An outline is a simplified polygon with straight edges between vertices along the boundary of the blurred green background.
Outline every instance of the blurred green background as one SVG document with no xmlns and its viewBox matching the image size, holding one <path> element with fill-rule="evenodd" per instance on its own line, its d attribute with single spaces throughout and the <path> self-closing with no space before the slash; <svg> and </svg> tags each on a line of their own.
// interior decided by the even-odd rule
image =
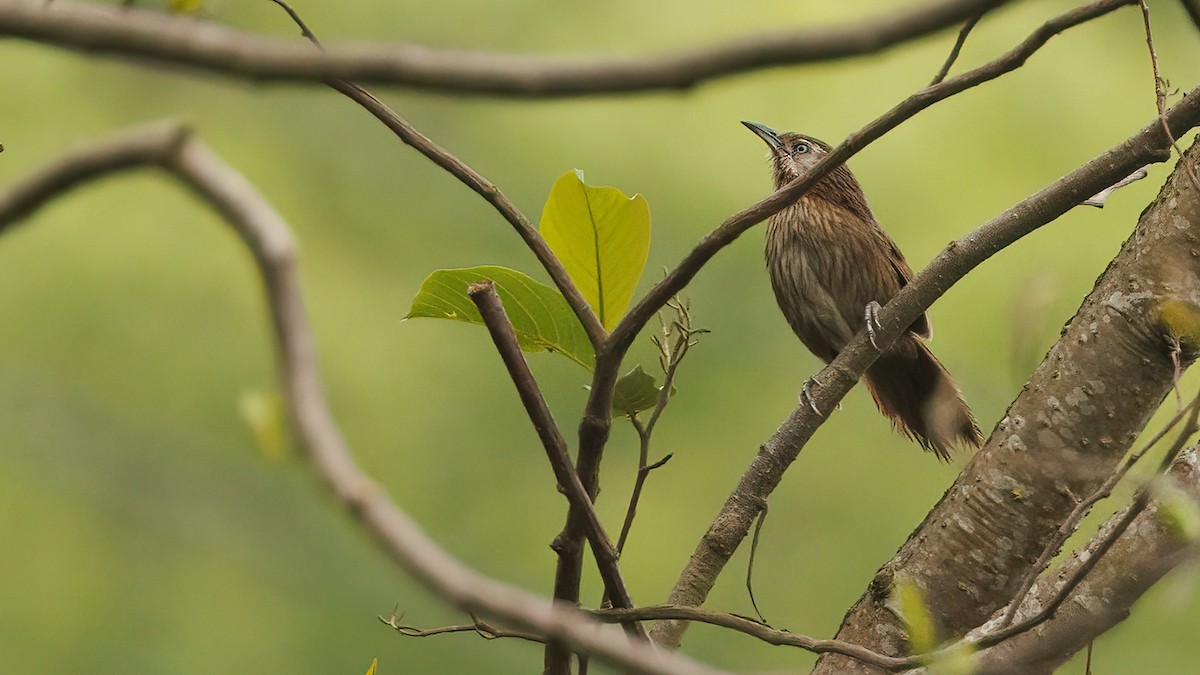
<svg viewBox="0 0 1200 675">
<path fill-rule="evenodd" d="M 461 635 L 401 638 L 375 620 L 397 609 L 409 623 L 430 627 L 464 620 L 399 572 L 325 494 L 300 460 L 264 457 L 237 411 L 242 394 L 274 386 L 273 358 L 262 296 L 248 256 L 218 218 L 162 175 L 144 172 L 87 186 L 0 239 L 0 666 L 4 671 L 76 673 L 363 672 L 376 656 L 380 673 L 538 672 L 542 650 L 531 644 Z M 264 86 L 6 41 L 0 44 L 0 182 L 7 183 L 69 147 L 128 125 L 164 118 L 183 119 L 266 194 L 293 225 L 302 247 L 302 276 L 334 410 L 359 460 L 443 546 L 480 571 L 546 595 L 555 560 L 547 545 L 562 525 L 565 504 L 484 330 L 443 321 L 400 321 L 422 278 L 434 268 L 496 263 L 543 275 L 513 233 L 483 201 L 396 140 L 363 111 L 321 86 Z M 572 167 L 586 170 L 588 181 L 646 195 L 654 217 L 654 240 L 643 290 L 720 220 L 770 191 L 762 143 L 736 122 L 749 119 L 838 141 L 928 81 L 954 41 L 951 31 L 881 55 L 831 64 L 771 70 L 713 82 L 690 92 L 543 102 L 498 101 L 379 89 L 400 114 L 497 183 L 534 219 L 554 179 Z M 1138 11 L 1131 7 L 1057 38 L 1018 72 L 938 105 L 885 137 L 851 162 L 881 220 L 918 270 L 947 243 L 1147 124 L 1154 116 L 1152 81 Z M 749 459 L 794 406 L 800 385 L 819 366 L 792 335 L 776 309 L 762 263 L 760 227 L 716 257 L 687 290 L 699 325 L 712 330 L 686 362 L 654 449 L 676 457 L 650 480 L 622 566 L 640 602 L 660 602 Z M 843 613 L 955 477 L 963 459 L 945 467 L 890 430 L 860 386 L 815 437 L 773 497 L 755 572 L 761 607 L 774 625 L 819 636 L 832 636 Z M 435 46 L 543 53 L 654 53 L 767 30 L 847 21 L 887 10 L 892 3 L 634 1 L 594 3 L 359 0 L 342 4 L 296 0 L 294 6 L 323 39 L 408 40 Z M 1169 173 L 1157 165 L 1147 179 L 1117 194 L 1104 210 L 1080 208 L 989 261 L 932 307 L 936 349 L 989 432 Z M 1192 672 L 1198 599 L 1182 575 L 1151 592 L 1129 620 L 1096 643 L 1096 665 L 1105 672 Z M 738 670 L 805 670 L 812 657 L 697 626 L 685 649 L 698 658 Z M 991 59 L 1071 2 L 1026 2 L 986 18 L 970 38 L 957 70 Z M 1164 75 L 1185 91 L 1200 78 L 1197 33 L 1174 1 L 1153 4 Z M 600 512 L 617 531 L 636 464 L 635 435 L 618 423 L 606 456 Z M 572 437 L 586 373 L 563 358 L 530 358 L 560 422 Z M 296 31 L 270 1 L 226 0 L 205 5 L 208 17 L 249 30 L 291 37 Z M 749 614 L 741 550 L 709 600 L 713 608 Z M 601 592 L 589 572 L 585 597 L 594 604 Z M 654 365 L 645 339 L 631 358 Z"/>
</svg>

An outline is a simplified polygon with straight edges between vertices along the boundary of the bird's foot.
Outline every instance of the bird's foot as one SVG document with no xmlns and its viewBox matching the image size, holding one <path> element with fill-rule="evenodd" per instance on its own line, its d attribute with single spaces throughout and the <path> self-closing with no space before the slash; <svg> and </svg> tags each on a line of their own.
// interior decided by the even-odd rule
<svg viewBox="0 0 1200 675">
<path fill-rule="evenodd" d="M 816 404 L 812 391 L 812 384 L 822 385 L 815 376 L 804 382 L 798 400 L 801 405 L 807 405 L 815 414 L 820 415 L 821 413 Z"/>
<path fill-rule="evenodd" d="M 880 304 L 873 300 L 866 305 L 864 313 L 864 318 L 869 339 L 872 347 L 878 350 L 879 348 L 876 342 L 876 329 L 883 329 L 879 323 L 878 318 L 878 314 L 881 309 Z"/>
</svg>

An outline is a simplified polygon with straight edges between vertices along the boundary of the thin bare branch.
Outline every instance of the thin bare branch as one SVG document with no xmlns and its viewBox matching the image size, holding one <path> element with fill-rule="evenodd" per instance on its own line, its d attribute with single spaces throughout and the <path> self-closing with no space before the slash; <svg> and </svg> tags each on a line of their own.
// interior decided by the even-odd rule
<svg viewBox="0 0 1200 675">
<path fill-rule="evenodd" d="M 315 53 L 289 41 L 249 34 L 206 21 L 135 8 L 117 8 L 59 0 L 41 5 L 20 0 L 0 0 L 0 35 L 22 38 L 95 54 L 136 57 L 197 68 L 248 79 L 317 82 L 341 79 L 374 84 L 390 84 L 429 90 L 499 96 L 543 98 L 687 89 L 710 80 L 765 68 L 838 59 L 874 53 L 960 23 L 982 11 L 1002 4 L 1004 0 L 938 0 L 848 25 L 816 27 L 755 35 L 711 46 L 670 54 L 633 57 L 567 57 L 551 58 L 494 53 L 440 50 L 408 43 L 328 45 L 327 53 Z"/>
<path fill-rule="evenodd" d="M 913 657 L 893 657 L 878 653 L 854 644 L 838 640 L 825 640 L 814 638 L 798 633 L 776 629 L 750 618 L 728 613 L 714 611 L 698 607 L 671 605 L 655 605 L 634 608 L 630 610 L 620 609 L 589 610 L 590 614 L 605 622 L 636 621 L 654 621 L 673 620 L 704 623 L 729 629 L 754 637 L 771 645 L 796 647 L 814 653 L 838 653 L 889 671 L 898 671 L 916 667 L 924 663 L 921 659 Z"/>
<path fill-rule="evenodd" d="M 636 413 L 630 416 L 630 420 L 639 438 L 639 463 L 617 546 L 618 554 L 623 551 L 635 518 L 639 501 L 646 481 L 652 471 L 664 465 L 673 455 L 669 453 L 653 463 L 649 461 L 652 434 L 673 393 L 675 377 L 679 367 L 691 347 L 695 345 L 698 336 L 709 331 L 694 328 L 689 306 L 677 298 L 667 304 L 675 312 L 675 319 L 668 322 L 660 314 L 661 332 L 651 338 L 659 351 L 660 366 L 664 374 L 664 380 L 649 418 L 644 424 Z"/>
<path fill-rule="evenodd" d="M 67 191 L 86 182 L 140 166 L 164 168 L 227 219 L 252 254 L 264 284 L 274 330 L 287 405 L 314 470 L 335 497 L 354 516 L 400 566 L 440 598 L 469 614 L 493 617 L 516 630 L 542 635 L 631 672 L 700 675 L 721 672 L 641 641 L 631 641 L 618 630 L 600 630 L 595 622 L 571 607 L 558 604 L 479 574 L 445 552 L 357 465 L 329 412 L 316 362 L 316 347 L 302 299 L 290 228 L 252 184 L 180 128 L 157 126 L 131 132 L 68 154 L 0 193 L 0 233 Z"/>
<path fill-rule="evenodd" d="M 1149 8 L 1145 0 L 1138 0 L 1138 5 L 1142 14 L 1145 37 L 1151 63 L 1154 81 L 1155 103 L 1162 126 L 1164 132 L 1171 141 L 1172 147 L 1178 155 L 1182 156 L 1182 152 L 1175 137 L 1172 133 L 1166 120 L 1166 83 L 1161 74 L 1157 52 L 1154 41 Z M 1200 180 L 1190 165 L 1184 165 L 1194 186 L 1200 191 Z"/>
<path fill-rule="evenodd" d="M 477 307 L 541 441 L 556 477 L 560 490 L 567 498 L 572 507 L 584 513 L 586 535 L 592 547 L 607 595 L 616 607 L 633 607 L 634 603 L 624 582 L 617 562 L 619 554 L 606 534 L 592 503 L 571 462 L 566 441 L 559 430 L 522 353 L 515 333 L 493 282 L 483 281 L 469 286 L 468 295 Z M 640 626 L 630 624 L 631 633 L 643 638 L 648 637 Z"/>
<path fill-rule="evenodd" d="M 986 10 L 967 20 L 961 29 L 951 50 L 945 61 L 930 83 L 930 86 L 938 84 L 945 80 L 951 68 L 958 58 L 962 48 L 971 32 L 977 24 L 983 17 L 986 12 Z"/>
<path fill-rule="evenodd" d="M 390 617 L 379 617 L 380 621 L 407 637 L 429 637 L 448 634 L 470 632 L 488 640 L 502 638 L 514 638 L 536 643 L 544 643 L 546 638 L 533 634 L 507 630 L 498 628 L 476 618 L 472 624 L 452 625 L 424 629 L 401 623 L 402 618 L 394 615 Z"/>
</svg>

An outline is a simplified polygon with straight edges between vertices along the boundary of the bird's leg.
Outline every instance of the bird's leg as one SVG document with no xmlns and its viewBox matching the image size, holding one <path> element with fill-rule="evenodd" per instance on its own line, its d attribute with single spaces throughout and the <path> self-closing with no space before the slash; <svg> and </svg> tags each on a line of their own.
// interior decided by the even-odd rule
<svg viewBox="0 0 1200 675">
<path fill-rule="evenodd" d="M 864 315 L 864 319 L 870 343 L 877 350 L 879 350 L 876 340 L 875 330 L 882 328 L 878 320 L 878 313 L 881 309 L 880 304 L 873 300 L 866 304 Z"/>
<path fill-rule="evenodd" d="M 815 375 L 805 381 L 802 387 L 798 400 L 801 405 L 806 405 L 815 413 L 819 415 L 822 414 L 816 405 L 812 390 L 812 386 L 814 382 L 819 385 L 821 384 Z"/>
</svg>

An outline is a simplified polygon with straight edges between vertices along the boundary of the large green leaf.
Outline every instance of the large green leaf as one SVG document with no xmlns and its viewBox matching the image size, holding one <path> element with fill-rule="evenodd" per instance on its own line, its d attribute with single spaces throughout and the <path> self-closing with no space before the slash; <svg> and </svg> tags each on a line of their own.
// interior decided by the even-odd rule
<svg viewBox="0 0 1200 675">
<path fill-rule="evenodd" d="M 629 197 L 616 188 L 587 186 L 583 183 L 581 171 L 570 171 L 557 180 L 545 204 L 539 230 L 606 328 L 615 326 L 627 307 L 645 266 L 650 245 L 650 215 L 646 200 L 640 195 Z"/>
<path fill-rule="evenodd" d="M 511 320 L 521 348 L 526 351 L 548 351 L 559 352 L 591 370 L 594 366 L 594 351 L 577 318 L 557 289 L 538 282 L 518 271 L 498 266 L 479 266 L 465 269 L 447 269 L 434 271 L 422 284 L 405 319 L 423 317 L 450 319 L 482 325 L 478 310 L 467 294 L 469 284 L 484 280 L 492 280 Z"/>
</svg>

